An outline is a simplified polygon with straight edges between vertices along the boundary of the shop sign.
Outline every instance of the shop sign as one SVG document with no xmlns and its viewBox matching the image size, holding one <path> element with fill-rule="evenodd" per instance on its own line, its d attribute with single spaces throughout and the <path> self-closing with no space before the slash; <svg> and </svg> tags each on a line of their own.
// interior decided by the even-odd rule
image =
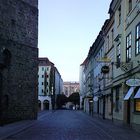
<svg viewBox="0 0 140 140">
<path fill-rule="evenodd" d="M 140 79 L 130 79 L 126 81 L 126 84 L 129 86 L 135 86 L 133 87 L 137 86 L 140 86 Z"/>
<path fill-rule="evenodd" d="M 93 99 L 95 102 L 98 101 L 98 97 L 96 95 Z"/>
<path fill-rule="evenodd" d="M 105 65 L 103 67 L 102 65 L 101 72 L 105 74 L 108 73 L 109 73 L 109 66 Z"/>
</svg>

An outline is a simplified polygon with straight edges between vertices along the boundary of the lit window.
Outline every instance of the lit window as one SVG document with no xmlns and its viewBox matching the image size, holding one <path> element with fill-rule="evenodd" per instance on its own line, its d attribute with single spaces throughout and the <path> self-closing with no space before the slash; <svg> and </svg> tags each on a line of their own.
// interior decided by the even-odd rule
<svg viewBox="0 0 140 140">
<path fill-rule="evenodd" d="M 135 102 L 135 110 L 136 112 L 140 112 L 140 99 L 136 99 Z"/>
</svg>

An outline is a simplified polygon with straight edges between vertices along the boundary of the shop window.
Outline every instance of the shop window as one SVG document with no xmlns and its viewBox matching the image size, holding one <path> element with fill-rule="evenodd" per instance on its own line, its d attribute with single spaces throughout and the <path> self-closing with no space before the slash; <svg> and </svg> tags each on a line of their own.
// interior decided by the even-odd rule
<svg viewBox="0 0 140 140">
<path fill-rule="evenodd" d="M 134 108 L 135 112 L 140 112 L 140 99 L 135 99 L 135 101 L 134 106 L 135 104 Z"/>
</svg>

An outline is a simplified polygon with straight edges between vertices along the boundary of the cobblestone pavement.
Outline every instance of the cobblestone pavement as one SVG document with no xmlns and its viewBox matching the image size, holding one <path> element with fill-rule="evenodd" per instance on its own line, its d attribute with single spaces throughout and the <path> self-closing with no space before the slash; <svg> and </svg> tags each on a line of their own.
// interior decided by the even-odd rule
<svg viewBox="0 0 140 140">
<path fill-rule="evenodd" d="M 80 111 L 62 110 L 58 110 L 56 111 L 51 113 L 46 116 L 42 117 L 38 120 L 31 126 L 24 130 L 8 137 L 4 140 L 140 140 L 140 134 L 127 127 L 122 127 L 115 125 L 110 121 L 99 119 L 101 118 L 93 117 L 93 118 L 84 113 Z"/>
</svg>

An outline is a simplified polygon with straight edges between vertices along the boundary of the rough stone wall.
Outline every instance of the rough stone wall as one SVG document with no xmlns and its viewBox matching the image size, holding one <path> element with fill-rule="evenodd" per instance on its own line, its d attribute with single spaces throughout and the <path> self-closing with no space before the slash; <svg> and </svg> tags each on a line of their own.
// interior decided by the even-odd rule
<svg viewBox="0 0 140 140">
<path fill-rule="evenodd" d="M 38 71 L 38 51 L 37 47 L 38 37 L 38 11 L 37 6 L 38 0 L 32 0 L 29 5 L 29 0 L 0 0 L 0 53 L 2 53 L 2 50 L 5 49 L 9 51 L 11 55 L 11 60 L 7 67 L 3 69 L 0 68 L 0 96 L 0 124 L 3 124 L 19 120 L 28 119 L 37 119 L 37 111 L 38 107 L 37 102 L 38 104 L 37 85 L 38 79 L 37 75 Z"/>
</svg>

